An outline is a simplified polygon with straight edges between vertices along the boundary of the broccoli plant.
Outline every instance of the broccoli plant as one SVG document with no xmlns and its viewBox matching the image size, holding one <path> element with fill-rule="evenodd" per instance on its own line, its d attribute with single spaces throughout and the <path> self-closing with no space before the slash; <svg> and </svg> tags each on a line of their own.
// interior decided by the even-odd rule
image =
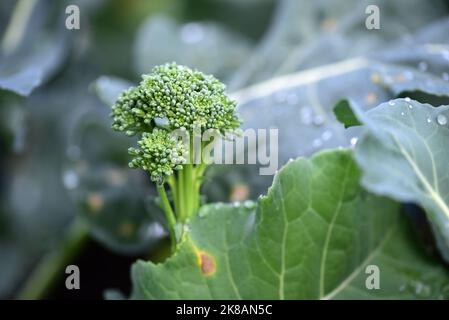
<svg viewBox="0 0 449 320">
<path fill-rule="evenodd" d="M 221 135 L 237 130 L 241 122 L 236 113 L 236 103 L 226 95 L 225 85 L 214 77 L 186 67 L 172 63 L 155 67 L 150 74 L 144 75 L 139 85 L 123 92 L 112 107 L 113 129 L 124 132 L 128 135 L 139 135 L 138 146 L 129 148 L 129 153 L 132 157 L 129 167 L 142 169 L 149 173 L 151 180 L 156 184 L 161 205 L 166 215 L 173 251 L 177 243 L 176 224 L 185 222 L 199 211 L 200 199 L 200 189 L 207 163 L 195 157 L 194 135 L 211 129 Z M 212 141 L 201 142 L 199 153 L 211 143 Z M 171 193 L 171 202 L 167 194 L 166 189 L 167 185 Z M 176 136 L 174 132 L 184 134 Z"/>
</svg>

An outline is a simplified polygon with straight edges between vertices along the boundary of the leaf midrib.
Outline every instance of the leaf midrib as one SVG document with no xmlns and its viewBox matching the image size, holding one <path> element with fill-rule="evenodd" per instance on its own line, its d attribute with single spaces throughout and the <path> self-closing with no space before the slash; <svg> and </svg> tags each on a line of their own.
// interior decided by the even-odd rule
<svg viewBox="0 0 449 320">
<path fill-rule="evenodd" d="M 396 138 L 394 138 L 401 152 L 409 163 L 416 174 L 420 180 L 423 184 L 428 194 L 434 201 L 437 205 L 443 212 L 449 220 L 449 208 L 436 190 L 433 188 L 420 169 L 408 152 Z"/>
<path fill-rule="evenodd" d="M 338 203 L 335 210 L 335 213 L 332 218 L 328 228 L 321 258 L 320 269 L 319 292 L 319 300 L 323 297 L 325 293 L 324 283 L 326 267 L 327 255 L 331 237 L 335 223 L 341 211 L 343 200 L 343 196 L 346 191 L 348 180 L 348 176 L 349 176 L 348 172 L 350 165 L 349 161 L 345 169 L 345 174 Z"/>
</svg>

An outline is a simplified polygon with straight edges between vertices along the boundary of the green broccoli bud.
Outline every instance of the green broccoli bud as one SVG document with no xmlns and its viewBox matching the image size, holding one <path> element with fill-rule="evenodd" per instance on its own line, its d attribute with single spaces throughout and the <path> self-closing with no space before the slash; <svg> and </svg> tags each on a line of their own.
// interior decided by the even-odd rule
<svg viewBox="0 0 449 320">
<path fill-rule="evenodd" d="M 167 119 L 170 129 L 185 128 L 190 131 L 195 128 L 208 129 L 215 129 L 221 132 L 237 129 L 242 124 L 236 113 L 236 102 L 230 99 L 226 94 L 224 85 L 214 77 L 186 67 L 173 63 L 155 67 L 149 75 L 143 75 L 143 79 L 139 85 L 124 92 L 112 108 L 113 129 L 126 132 L 130 134 L 149 131 L 154 124 L 155 118 Z"/>
<path fill-rule="evenodd" d="M 144 96 L 139 87 L 133 87 L 122 92 L 116 102 L 112 107 L 112 111 L 111 115 L 113 119 L 112 129 L 125 132 L 128 135 L 133 135 L 138 132 L 142 132 L 152 128 L 149 128 L 152 119 L 150 115 L 149 109 L 144 100 Z"/>
<path fill-rule="evenodd" d="M 139 148 L 129 148 L 128 151 L 133 158 L 129 165 L 132 168 L 140 168 L 150 173 L 151 180 L 161 185 L 169 176 L 173 175 L 174 170 L 182 170 L 182 165 L 186 163 L 186 156 L 189 152 L 183 142 L 164 130 L 156 128 L 150 133 L 144 132 L 141 139 L 138 142 Z"/>
</svg>

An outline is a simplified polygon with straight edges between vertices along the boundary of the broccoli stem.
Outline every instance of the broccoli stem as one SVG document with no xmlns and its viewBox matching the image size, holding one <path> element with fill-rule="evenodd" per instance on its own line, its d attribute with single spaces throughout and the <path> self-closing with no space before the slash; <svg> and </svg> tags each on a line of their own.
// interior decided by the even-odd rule
<svg viewBox="0 0 449 320">
<path fill-rule="evenodd" d="M 172 201 L 174 206 L 174 212 L 166 194 L 164 186 L 158 186 L 158 190 L 163 208 L 167 217 L 169 227 L 169 231 L 172 244 L 171 251 L 176 250 L 177 242 L 174 229 L 177 222 L 182 224 L 186 223 L 188 219 L 194 216 L 198 212 L 200 205 L 200 190 L 203 179 L 204 172 L 207 167 L 206 163 L 202 162 L 198 164 L 193 164 L 194 157 L 193 144 L 190 142 L 190 154 L 189 156 L 190 162 L 183 165 L 182 169 L 177 171 L 175 175 L 170 176 L 166 181 L 170 189 L 172 197 Z M 206 144 L 202 144 L 200 148 L 204 148 Z"/>
<path fill-rule="evenodd" d="M 175 229 L 176 220 L 175 216 L 173 212 L 167 196 L 166 193 L 164 185 L 158 185 L 157 188 L 161 201 L 163 207 L 166 215 L 170 237 L 171 243 L 171 249 L 172 253 L 175 251 L 177 242 L 176 238 Z"/>
<path fill-rule="evenodd" d="M 193 164 L 187 164 L 183 170 L 185 170 L 186 171 L 184 176 L 185 178 L 185 184 L 184 184 L 186 195 L 186 201 L 185 205 L 187 213 L 187 218 L 188 218 L 192 217 L 194 208 L 194 185 L 192 177 L 193 176 L 192 172 L 193 168 L 192 169 Z"/>
<path fill-rule="evenodd" d="M 178 173 L 178 190 L 177 190 L 179 206 L 179 212 L 176 212 L 178 218 L 181 222 L 185 222 L 186 218 L 185 211 L 185 201 L 184 199 L 186 195 L 185 196 L 184 179 L 184 173 L 181 169 Z"/>
</svg>

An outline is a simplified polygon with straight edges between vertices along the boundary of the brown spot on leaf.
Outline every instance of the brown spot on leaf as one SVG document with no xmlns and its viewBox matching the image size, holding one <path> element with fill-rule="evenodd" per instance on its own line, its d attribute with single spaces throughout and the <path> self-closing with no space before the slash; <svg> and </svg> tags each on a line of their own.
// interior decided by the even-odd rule
<svg viewBox="0 0 449 320">
<path fill-rule="evenodd" d="M 216 265 L 215 258 L 211 255 L 201 250 L 198 254 L 199 258 L 199 262 L 202 274 L 205 276 L 209 276 L 215 273 L 216 269 Z"/>
</svg>

